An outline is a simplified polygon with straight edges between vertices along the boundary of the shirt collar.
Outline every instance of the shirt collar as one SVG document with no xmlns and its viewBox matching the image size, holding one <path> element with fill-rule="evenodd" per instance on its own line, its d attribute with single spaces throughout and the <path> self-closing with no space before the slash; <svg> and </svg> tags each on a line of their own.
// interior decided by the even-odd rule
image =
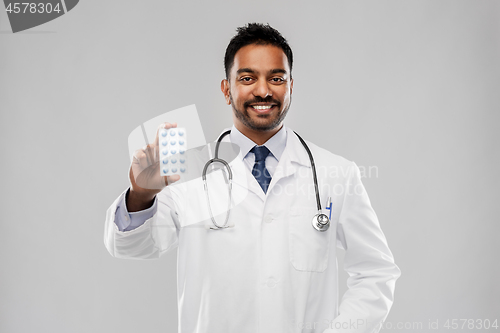
<svg viewBox="0 0 500 333">
<path fill-rule="evenodd" d="M 267 141 L 263 144 L 268 148 L 275 158 L 279 161 L 285 149 L 287 141 L 287 132 L 284 124 L 281 129 Z M 240 148 L 242 158 L 245 158 L 250 151 L 250 150 L 257 144 L 243 134 L 233 125 L 231 130 L 230 137 L 231 142 L 239 146 Z"/>
</svg>

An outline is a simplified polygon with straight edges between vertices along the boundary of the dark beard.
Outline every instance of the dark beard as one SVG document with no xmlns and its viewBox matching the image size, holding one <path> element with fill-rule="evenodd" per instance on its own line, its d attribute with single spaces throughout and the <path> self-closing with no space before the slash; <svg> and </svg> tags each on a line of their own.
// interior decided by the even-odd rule
<svg viewBox="0 0 500 333">
<path fill-rule="evenodd" d="M 249 115 L 247 109 L 251 104 L 256 103 L 275 103 L 277 108 L 281 108 L 281 103 L 278 101 L 272 100 L 272 98 L 268 98 L 264 99 L 257 96 L 253 101 L 245 102 L 243 112 L 237 109 L 230 93 L 230 99 L 233 110 L 235 115 L 246 127 L 251 129 L 255 131 L 267 131 L 272 130 L 278 127 L 285 119 L 291 104 L 291 95 L 290 98 L 290 103 L 286 109 L 275 118 L 272 122 L 263 124 L 257 123 L 252 120 Z M 265 118 L 270 117 L 267 115 L 260 115 L 259 118 Z"/>
</svg>

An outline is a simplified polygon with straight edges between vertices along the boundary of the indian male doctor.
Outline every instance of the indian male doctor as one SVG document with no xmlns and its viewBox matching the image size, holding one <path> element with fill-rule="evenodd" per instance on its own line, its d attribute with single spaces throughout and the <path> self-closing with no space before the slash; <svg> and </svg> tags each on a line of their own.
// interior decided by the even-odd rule
<svg viewBox="0 0 500 333">
<path fill-rule="evenodd" d="M 179 176 L 160 177 L 157 154 L 158 140 L 135 153 L 130 170 L 130 188 L 120 195 L 107 211 L 105 231 L 105 244 L 110 254 L 118 258 L 153 259 L 177 248 L 178 331 L 182 333 L 217 333 L 378 332 L 392 305 L 396 279 L 400 273 L 360 179 L 360 172 L 356 164 L 308 142 L 316 165 L 322 208 L 330 197 L 332 203 L 330 227 L 325 231 L 318 231 L 311 225 L 311 219 L 317 212 L 315 195 L 309 190 L 313 181 L 311 165 L 307 152 L 295 133 L 283 124 L 290 106 L 293 86 L 292 71 L 293 53 L 284 36 L 268 25 L 252 23 L 239 28 L 226 49 L 225 60 L 226 79 L 221 81 L 221 89 L 227 104 L 231 106 L 234 126 L 223 141 L 238 145 L 241 153 L 230 163 L 233 170 L 233 188 L 235 193 L 244 193 L 244 200 L 231 208 L 229 218 L 230 227 L 217 230 L 199 226 L 212 224 L 202 183 L 194 181 L 175 184 Z M 339 305 L 336 247 L 345 249 L 344 269 L 349 273 L 348 288 Z M 142 182 L 160 186 L 138 186 L 137 174 L 142 176 Z M 177 124 L 163 123 L 160 128 L 174 128 Z M 225 214 L 217 215 L 222 225 Z"/>
</svg>

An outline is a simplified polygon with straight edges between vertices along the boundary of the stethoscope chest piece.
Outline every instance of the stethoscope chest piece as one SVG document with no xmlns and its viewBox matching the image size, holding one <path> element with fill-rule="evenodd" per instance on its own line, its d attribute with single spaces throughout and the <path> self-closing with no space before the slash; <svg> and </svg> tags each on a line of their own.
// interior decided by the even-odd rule
<svg viewBox="0 0 500 333">
<path fill-rule="evenodd" d="M 312 220 L 312 224 L 315 229 L 319 231 L 327 231 L 330 225 L 330 220 L 327 215 L 320 213 L 315 215 L 314 216 Z"/>
</svg>

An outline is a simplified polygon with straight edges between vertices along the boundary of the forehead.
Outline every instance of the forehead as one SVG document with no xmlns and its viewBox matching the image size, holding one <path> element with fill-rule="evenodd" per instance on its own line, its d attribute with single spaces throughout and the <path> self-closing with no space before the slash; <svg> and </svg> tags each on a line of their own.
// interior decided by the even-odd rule
<svg viewBox="0 0 500 333">
<path fill-rule="evenodd" d="M 239 49 L 235 55 L 233 66 L 231 70 L 232 75 L 242 68 L 249 68 L 257 72 L 267 72 L 274 69 L 283 69 L 289 74 L 289 66 L 287 57 L 281 48 L 273 45 L 264 45 L 250 44 Z"/>
</svg>

